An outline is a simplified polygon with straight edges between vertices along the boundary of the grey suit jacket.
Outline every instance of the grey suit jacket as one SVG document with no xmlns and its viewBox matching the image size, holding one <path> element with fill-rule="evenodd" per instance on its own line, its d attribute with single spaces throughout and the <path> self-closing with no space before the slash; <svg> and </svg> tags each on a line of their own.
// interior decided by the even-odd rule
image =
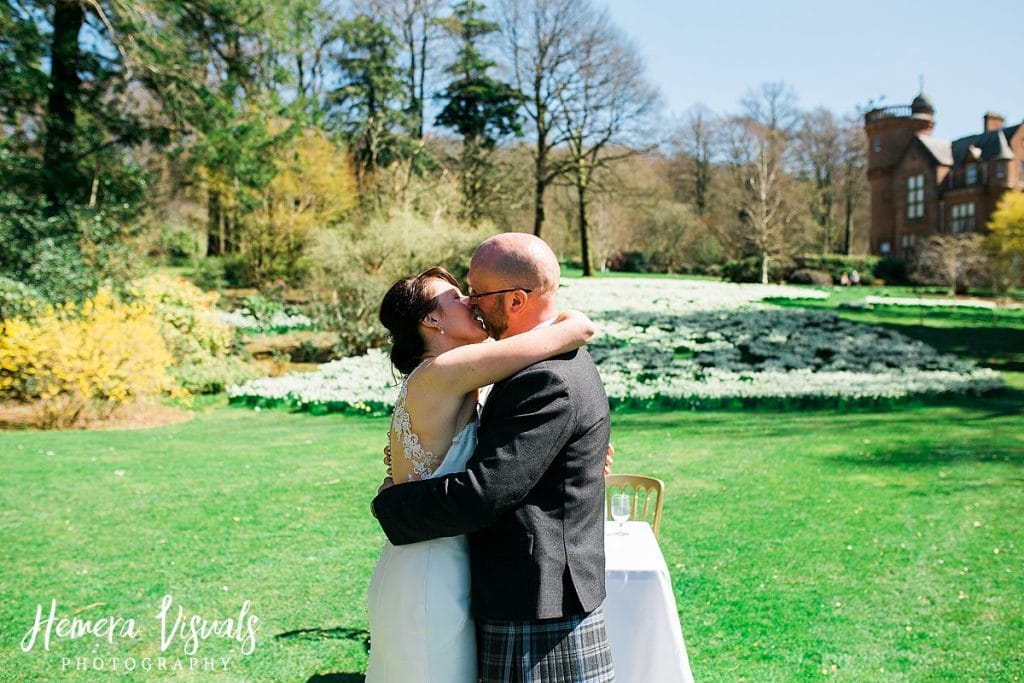
<svg viewBox="0 0 1024 683">
<path fill-rule="evenodd" d="M 482 414 L 478 446 L 465 472 L 391 487 L 374 498 L 373 510 L 389 540 L 396 545 L 468 533 L 471 559 L 471 610 L 476 619 L 535 620 L 572 616 L 596 610 L 605 597 L 604 550 L 604 464 L 610 429 L 609 404 L 597 370 L 586 350 L 581 349 L 538 363 L 495 385 Z"/>
</svg>

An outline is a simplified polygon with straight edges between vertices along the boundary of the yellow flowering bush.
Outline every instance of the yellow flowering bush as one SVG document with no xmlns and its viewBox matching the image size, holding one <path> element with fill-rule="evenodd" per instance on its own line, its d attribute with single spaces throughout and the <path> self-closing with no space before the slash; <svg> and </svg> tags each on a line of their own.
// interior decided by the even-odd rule
<svg viewBox="0 0 1024 683">
<path fill-rule="evenodd" d="M 234 328 L 220 320 L 216 307 L 219 296 L 217 292 L 206 292 L 184 278 L 158 272 L 136 281 L 128 289 L 128 299 L 150 306 L 161 325 L 161 334 L 173 358 L 172 374 L 180 386 L 193 393 L 218 393 L 230 385 L 265 375 L 263 371 L 232 354 L 232 344 L 235 334 Z"/>
<path fill-rule="evenodd" d="M 153 315 L 153 305 L 140 301 L 124 303 L 117 300 L 108 287 L 101 287 L 95 296 L 79 304 L 47 306 L 31 320 L 20 318 L 6 319 L 0 329 L 0 397 L 37 402 L 40 424 L 47 427 L 69 426 L 84 412 L 93 411 L 100 417 L 108 416 L 116 407 L 133 399 L 165 393 L 182 397 L 188 394 L 180 389 L 169 372 L 174 360 L 161 334 L 161 322 Z"/>
<path fill-rule="evenodd" d="M 128 289 L 128 300 L 150 306 L 154 315 L 161 323 L 161 333 L 177 364 L 200 361 L 209 356 L 223 356 L 229 354 L 234 333 L 233 328 L 219 320 L 216 305 L 220 295 L 216 292 L 206 292 L 185 279 L 158 272 L 136 281 Z"/>
</svg>

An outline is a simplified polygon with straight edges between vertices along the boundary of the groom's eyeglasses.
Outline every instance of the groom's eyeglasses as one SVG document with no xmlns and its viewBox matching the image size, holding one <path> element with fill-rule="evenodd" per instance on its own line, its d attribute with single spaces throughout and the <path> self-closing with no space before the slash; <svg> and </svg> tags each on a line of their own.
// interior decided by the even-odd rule
<svg viewBox="0 0 1024 683">
<path fill-rule="evenodd" d="M 473 292 L 471 288 L 470 291 L 467 295 L 467 298 L 473 300 L 479 299 L 483 297 L 499 294 L 517 291 L 522 291 L 526 293 L 530 293 L 534 290 L 528 288 L 516 287 L 506 289 L 496 290 L 488 292 L 479 293 Z"/>
</svg>

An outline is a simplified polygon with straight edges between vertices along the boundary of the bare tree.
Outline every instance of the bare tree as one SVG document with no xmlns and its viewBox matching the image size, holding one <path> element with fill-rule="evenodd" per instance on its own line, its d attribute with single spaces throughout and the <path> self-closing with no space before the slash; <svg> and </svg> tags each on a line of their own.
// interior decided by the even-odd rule
<svg viewBox="0 0 1024 683">
<path fill-rule="evenodd" d="M 818 230 L 818 241 L 822 254 L 832 253 L 837 236 L 837 205 L 839 201 L 839 179 L 843 162 L 843 150 L 840 144 L 842 131 L 832 112 L 824 108 L 819 108 L 802 115 L 795 137 L 795 148 L 798 170 L 798 176 L 810 182 L 809 210 Z"/>
<path fill-rule="evenodd" d="M 798 118 L 795 93 L 782 82 L 764 84 L 748 92 L 741 102 L 744 113 L 732 119 L 728 127 L 727 160 L 741 197 L 739 216 L 742 234 L 761 259 L 761 283 L 768 283 L 769 262 L 788 251 L 789 231 L 797 214 L 785 199 L 785 186 L 789 178 L 786 173 L 790 139 Z"/>
<path fill-rule="evenodd" d="M 659 101 L 658 93 L 645 79 L 643 64 L 634 45 L 610 22 L 606 12 L 597 14 L 581 33 L 579 45 L 571 57 L 570 63 L 575 73 L 573 81 L 558 93 L 557 124 L 566 143 L 570 165 L 567 173 L 576 193 L 578 222 L 582 263 L 585 277 L 593 274 L 589 238 L 587 210 L 590 192 L 600 190 L 598 173 L 619 160 L 640 152 L 635 141 L 636 135 Z"/>
<path fill-rule="evenodd" d="M 705 106 L 699 104 L 690 108 L 672 136 L 672 166 L 680 181 L 677 186 L 681 191 L 676 193 L 676 199 L 693 204 L 699 216 L 704 216 L 708 210 L 713 174 L 713 166 L 720 136 L 720 122 L 714 113 Z"/>
<path fill-rule="evenodd" d="M 331 53 L 340 37 L 338 21 L 341 14 L 338 0 L 301 0 L 290 7 L 291 15 L 287 38 L 287 65 L 293 72 L 296 98 L 304 101 L 305 109 L 315 120 L 326 110 L 325 96 L 328 90 L 328 75 Z"/>
<path fill-rule="evenodd" d="M 800 114 L 797 104 L 797 96 L 791 87 L 783 81 L 767 82 L 747 91 L 740 101 L 743 115 L 768 130 L 779 134 L 784 138 L 788 138 L 798 125 Z"/>
<path fill-rule="evenodd" d="M 964 234 L 938 234 L 928 238 L 921 247 L 913 266 L 913 277 L 917 280 L 928 283 L 940 283 L 947 286 L 949 297 L 964 289 L 970 281 L 984 271 L 986 263 L 984 248 L 984 238 L 975 232 Z"/>
<path fill-rule="evenodd" d="M 560 94 L 568 87 L 574 76 L 571 63 L 585 25 L 594 18 L 590 0 L 503 0 L 500 4 L 500 21 L 505 41 L 505 51 L 512 73 L 512 83 L 524 96 L 524 111 L 532 126 L 535 140 L 533 152 L 534 170 L 534 234 L 540 236 L 545 218 L 545 191 L 566 169 L 565 164 L 551 153 L 566 140 L 555 125 Z"/>
<path fill-rule="evenodd" d="M 854 252 L 854 217 L 858 209 L 866 205 L 869 189 L 866 172 L 867 164 L 867 153 L 860 115 L 855 114 L 846 118 L 841 124 L 839 142 L 841 163 L 839 169 L 839 199 L 842 206 L 844 231 L 843 252 L 848 255 Z"/>
<path fill-rule="evenodd" d="M 434 59 L 433 45 L 445 35 L 438 22 L 444 4 L 442 0 L 354 0 L 354 6 L 358 12 L 376 17 L 383 21 L 399 39 L 400 45 L 397 51 L 402 55 L 401 61 L 406 93 L 406 112 L 408 119 L 409 135 L 420 141 L 424 139 L 424 129 L 426 93 L 426 85 Z"/>
</svg>

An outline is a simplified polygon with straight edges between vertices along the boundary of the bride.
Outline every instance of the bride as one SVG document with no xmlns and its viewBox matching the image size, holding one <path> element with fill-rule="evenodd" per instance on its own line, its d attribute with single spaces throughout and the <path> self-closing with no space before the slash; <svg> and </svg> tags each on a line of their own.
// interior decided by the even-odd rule
<svg viewBox="0 0 1024 683">
<path fill-rule="evenodd" d="M 462 295 L 455 279 L 445 269 L 436 267 L 394 283 L 381 302 L 380 321 L 391 332 L 393 365 L 405 376 L 395 407 L 389 435 L 390 475 L 397 484 L 463 471 L 475 448 L 480 389 L 512 375 L 537 362 L 587 344 L 596 330 L 591 321 L 579 312 L 563 312 L 548 326 L 491 343 L 482 321 L 474 313 L 470 297 Z M 464 535 L 399 546 L 386 542 L 371 579 L 368 598 L 371 644 L 366 683 L 392 682 L 474 683 L 477 679 L 477 654 L 474 625 L 469 612 L 470 571 L 467 543 Z"/>
</svg>

